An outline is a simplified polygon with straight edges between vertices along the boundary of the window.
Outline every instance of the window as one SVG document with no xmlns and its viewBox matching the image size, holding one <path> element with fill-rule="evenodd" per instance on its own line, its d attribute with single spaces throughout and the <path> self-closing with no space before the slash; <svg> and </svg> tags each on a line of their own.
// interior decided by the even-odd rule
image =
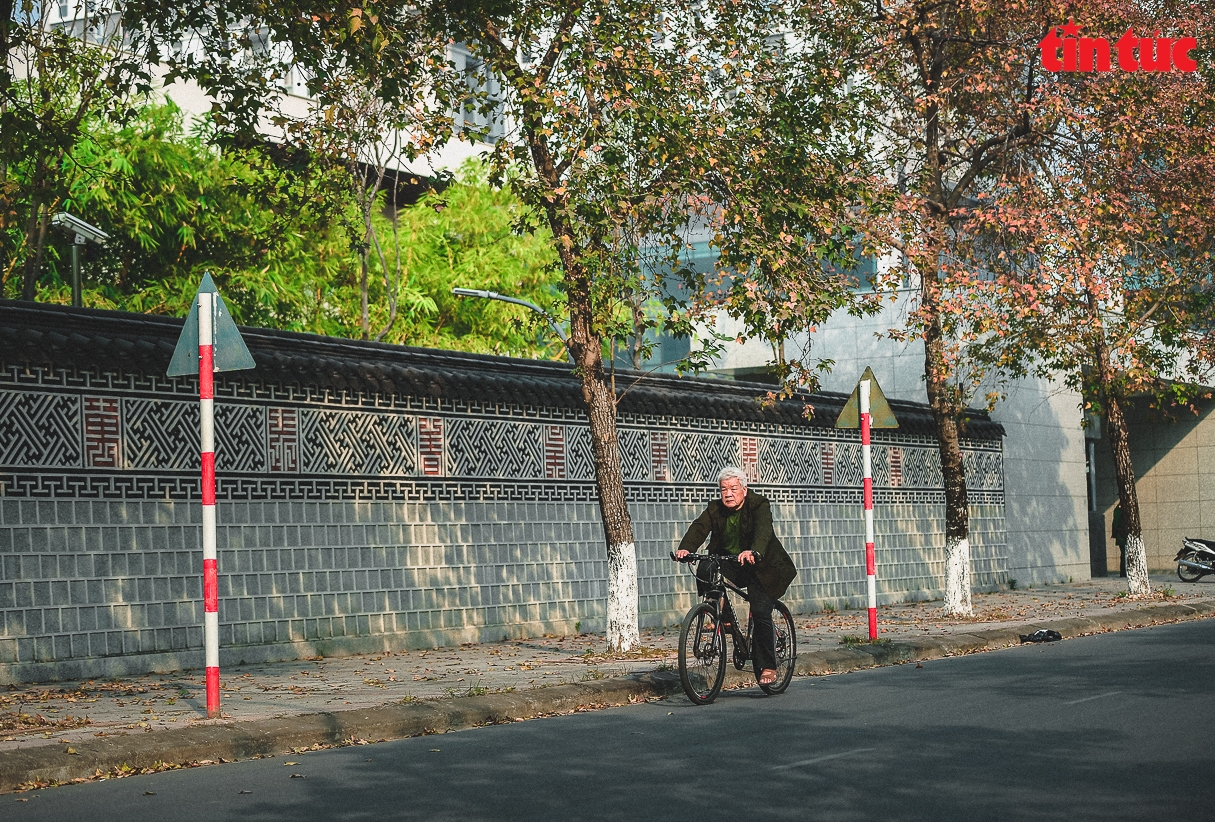
<svg viewBox="0 0 1215 822">
<path fill-rule="evenodd" d="M 500 82 L 489 70 L 484 61 L 471 54 L 464 44 L 457 44 L 450 49 L 453 63 L 464 74 L 465 82 L 471 93 L 455 115 L 456 128 L 471 133 L 484 142 L 493 144 L 505 134 L 505 121 Z"/>
</svg>

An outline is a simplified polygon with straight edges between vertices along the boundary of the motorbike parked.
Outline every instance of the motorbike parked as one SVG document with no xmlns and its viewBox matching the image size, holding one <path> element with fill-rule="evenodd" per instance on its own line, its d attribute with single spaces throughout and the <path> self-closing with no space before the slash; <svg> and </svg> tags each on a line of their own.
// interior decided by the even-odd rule
<svg viewBox="0 0 1215 822">
<path fill-rule="evenodd" d="M 1207 574 L 1215 574 L 1215 541 L 1186 537 L 1183 540 L 1183 547 L 1178 553 L 1176 557 L 1178 564 L 1177 572 L 1180 579 L 1185 582 L 1195 582 Z"/>
</svg>

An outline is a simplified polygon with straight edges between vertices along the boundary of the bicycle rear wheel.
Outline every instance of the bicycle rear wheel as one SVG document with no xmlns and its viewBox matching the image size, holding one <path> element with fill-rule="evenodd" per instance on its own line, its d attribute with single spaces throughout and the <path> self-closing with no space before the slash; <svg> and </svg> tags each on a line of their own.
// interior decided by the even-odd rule
<svg viewBox="0 0 1215 822">
<path fill-rule="evenodd" d="M 703 602 L 689 611 L 682 625 L 679 643 L 678 660 L 680 679 L 685 692 L 694 704 L 707 704 L 713 701 L 719 693 L 724 682 L 726 659 L 724 639 L 715 604 Z"/>
<path fill-rule="evenodd" d="M 796 632 L 792 617 L 787 607 L 779 601 L 774 606 L 773 620 L 777 679 L 772 685 L 759 685 L 765 693 L 772 695 L 782 693 L 788 686 L 794 672 L 796 656 Z M 760 673 L 757 669 L 756 673 L 757 679 Z"/>
</svg>

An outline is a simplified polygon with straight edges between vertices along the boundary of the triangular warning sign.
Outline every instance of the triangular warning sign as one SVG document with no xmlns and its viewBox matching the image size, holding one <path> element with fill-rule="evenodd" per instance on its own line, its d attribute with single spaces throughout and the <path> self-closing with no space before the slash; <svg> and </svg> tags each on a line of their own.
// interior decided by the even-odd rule
<svg viewBox="0 0 1215 822">
<path fill-rule="evenodd" d="M 870 428 L 899 428 L 898 422 L 870 368 L 866 368 L 835 423 L 835 428 L 860 428 L 860 382 L 870 380 Z"/>
<path fill-rule="evenodd" d="M 216 295 L 213 325 L 214 341 L 213 361 L 216 372 L 254 369 L 255 363 L 222 297 L 218 293 L 209 273 L 205 273 L 180 336 L 167 372 L 168 376 L 182 376 L 197 375 L 199 366 L 198 349 L 198 314 L 199 306 L 198 293 L 212 293 Z"/>
</svg>

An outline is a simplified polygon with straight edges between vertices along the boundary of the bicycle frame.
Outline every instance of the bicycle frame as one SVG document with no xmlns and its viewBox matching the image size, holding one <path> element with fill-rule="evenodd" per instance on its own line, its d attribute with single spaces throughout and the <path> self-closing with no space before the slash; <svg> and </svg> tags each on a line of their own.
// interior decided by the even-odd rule
<svg viewBox="0 0 1215 822">
<path fill-rule="evenodd" d="M 690 554 L 681 561 L 689 564 L 709 561 L 712 568 L 708 589 L 702 597 L 702 601 L 711 602 L 717 607 L 718 617 L 716 629 L 721 632 L 723 622 L 730 627 L 730 634 L 735 646 L 734 666 L 741 671 L 751 655 L 750 642 L 751 616 L 748 610 L 748 621 L 745 632 L 739 628 L 738 619 L 727 593 L 730 590 L 749 603 L 746 591 L 733 583 L 722 573 L 721 567 L 724 562 L 732 562 L 741 566 L 738 560 L 727 555 L 711 554 Z"/>
<path fill-rule="evenodd" d="M 750 604 L 750 598 L 745 590 L 728 579 L 722 572 L 723 563 L 731 562 L 741 565 L 737 559 L 724 555 L 690 553 L 679 559 L 672 552 L 671 559 L 687 564 L 709 561 L 711 565 L 707 587 L 701 601 L 688 612 L 681 626 L 678 658 L 681 684 L 693 703 L 701 705 L 710 703 L 717 697 L 724 682 L 726 659 L 725 636 L 727 627 L 734 644 L 733 665 L 741 672 L 751 660 L 751 646 L 754 615 L 748 607 L 748 622 L 744 633 L 728 595 L 732 591 Z M 777 679 L 764 682 L 758 669 L 754 671 L 760 688 L 770 695 L 783 693 L 792 678 L 796 656 L 796 630 L 790 613 L 783 603 L 776 601 L 773 612 L 779 611 L 779 622 L 774 622 L 774 645 Z"/>
</svg>

